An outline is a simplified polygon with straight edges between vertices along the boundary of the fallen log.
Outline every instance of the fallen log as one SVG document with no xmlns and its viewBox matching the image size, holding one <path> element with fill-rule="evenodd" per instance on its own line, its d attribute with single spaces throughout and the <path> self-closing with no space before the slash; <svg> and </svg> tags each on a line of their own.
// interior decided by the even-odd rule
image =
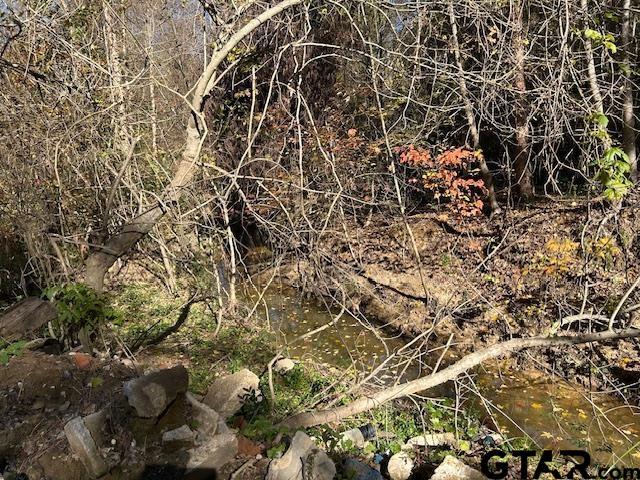
<svg viewBox="0 0 640 480">
<path fill-rule="evenodd" d="M 51 302 L 35 297 L 29 297 L 9 308 L 0 318 L 0 339 L 7 342 L 11 342 L 23 338 L 25 335 L 38 329 L 56 318 L 57 314 L 55 306 Z"/>
<path fill-rule="evenodd" d="M 446 368 L 423 377 L 388 388 L 369 396 L 362 396 L 348 405 L 312 412 L 302 412 L 282 421 L 280 426 L 293 429 L 298 428 L 338 422 L 343 419 L 375 408 L 389 401 L 421 392 L 455 379 L 463 373 L 487 360 L 499 357 L 529 348 L 563 346 L 639 337 L 640 329 L 630 328 L 620 331 L 607 330 L 602 332 L 567 336 L 518 338 L 510 340 L 493 345 L 468 355 Z"/>
</svg>

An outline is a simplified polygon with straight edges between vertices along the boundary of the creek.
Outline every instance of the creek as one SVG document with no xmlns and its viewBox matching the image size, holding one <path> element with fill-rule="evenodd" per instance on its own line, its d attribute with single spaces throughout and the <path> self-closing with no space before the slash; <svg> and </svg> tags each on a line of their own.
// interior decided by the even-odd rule
<svg viewBox="0 0 640 480">
<path fill-rule="evenodd" d="M 640 462 L 640 408 L 625 405 L 621 399 L 607 393 L 590 392 L 576 384 L 569 383 L 557 377 L 551 378 L 534 369 L 524 371 L 510 369 L 505 361 L 482 366 L 469 373 L 466 392 L 459 388 L 470 405 L 483 412 L 491 424 L 499 426 L 502 434 L 507 438 L 527 437 L 540 448 L 559 449 L 570 448 L 588 451 L 594 459 L 602 464 L 637 466 Z M 376 325 L 366 325 L 345 312 L 332 326 L 302 341 L 293 342 L 302 334 L 330 323 L 339 312 L 313 301 L 305 299 L 292 289 L 272 287 L 265 292 L 256 312 L 261 321 L 267 322 L 276 335 L 279 344 L 293 359 L 356 371 L 363 377 L 383 362 L 388 362 L 370 382 L 382 386 L 413 379 L 428 372 L 424 367 L 437 361 L 443 349 L 417 355 L 414 348 L 404 348 L 411 339 L 392 334 Z M 450 383 L 425 393 L 438 397 L 455 395 L 454 384 Z M 443 360 L 443 365 L 455 361 L 455 353 L 449 353 Z M 259 295 L 250 293 L 244 299 L 255 301 Z"/>
</svg>

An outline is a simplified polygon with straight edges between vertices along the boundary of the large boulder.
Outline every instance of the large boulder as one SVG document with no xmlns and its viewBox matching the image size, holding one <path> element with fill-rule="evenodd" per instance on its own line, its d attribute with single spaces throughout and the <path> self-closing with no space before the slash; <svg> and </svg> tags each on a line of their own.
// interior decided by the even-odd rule
<svg viewBox="0 0 640 480">
<path fill-rule="evenodd" d="M 80 460 L 85 467 L 91 479 L 92 478 L 98 478 L 107 473 L 108 467 L 97 446 L 90 432 L 81 417 L 75 417 L 65 425 L 64 431 L 72 451 Z"/>
<path fill-rule="evenodd" d="M 447 455 L 441 464 L 436 469 L 430 480 L 486 480 L 486 477 L 480 472 L 471 467 L 468 466 L 456 458 L 450 455 Z"/>
<path fill-rule="evenodd" d="M 254 373 L 247 369 L 243 369 L 237 373 L 216 379 L 209 388 L 203 402 L 217 412 L 222 418 L 226 419 L 238 412 L 244 403 L 246 397 L 253 392 L 259 392 L 259 379 Z"/>
<path fill-rule="evenodd" d="M 159 417 L 176 398 L 178 394 L 186 392 L 188 387 L 188 373 L 185 367 L 181 365 L 168 369 L 160 370 L 138 378 L 126 382 L 124 386 L 124 393 L 127 398 L 129 403 L 136 411 L 139 416 L 145 418 Z"/>
</svg>

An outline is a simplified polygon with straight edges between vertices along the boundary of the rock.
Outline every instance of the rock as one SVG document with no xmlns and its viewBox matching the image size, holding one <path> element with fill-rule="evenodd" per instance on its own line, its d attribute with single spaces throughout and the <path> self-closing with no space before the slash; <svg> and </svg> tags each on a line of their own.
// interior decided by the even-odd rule
<svg viewBox="0 0 640 480">
<path fill-rule="evenodd" d="M 83 418 L 83 422 L 89 431 L 94 441 L 98 447 L 102 446 L 105 442 L 104 437 L 104 428 L 106 424 L 107 418 L 107 410 L 103 409 L 98 411 Z"/>
<path fill-rule="evenodd" d="M 253 391 L 258 393 L 259 389 L 259 378 L 252 372 L 247 369 L 243 369 L 237 373 L 216 379 L 209 388 L 203 402 L 217 412 L 222 418 L 226 419 L 238 412 L 244 403 L 244 398 Z"/>
<path fill-rule="evenodd" d="M 289 372 L 295 368 L 295 362 L 290 359 L 286 358 L 281 358 L 275 362 L 273 366 L 273 370 L 280 375 L 284 375 Z"/>
<path fill-rule="evenodd" d="M 336 468 L 334 462 L 329 457 L 326 452 L 315 447 L 308 452 L 308 454 L 304 460 L 303 475 L 303 480 L 332 480 L 336 474 Z"/>
<path fill-rule="evenodd" d="M 68 422 L 64 427 L 64 431 L 70 445 L 71 449 L 78 457 L 87 470 L 91 478 L 98 478 L 106 473 L 108 469 L 106 463 L 102 457 L 90 432 L 83 421 L 81 417 L 76 417 Z"/>
<path fill-rule="evenodd" d="M 384 480 L 380 472 L 357 460 L 349 458 L 344 461 L 343 467 L 347 478 L 354 480 Z"/>
<path fill-rule="evenodd" d="M 195 438 L 195 434 L 186 424 L 180 427 L 163 433 L 162 438 L 162 443 L 165 448 L 172 449 L 188 448 L 188 447 L 192 446 Z"/>
<path fill-rule="evenodd" d="M 446 445 L 456 448 L 458 443 L 453 433 L 447 432 L 449 433 L 444 433 L 428 434 L 415 437 L 408 440 L 406 444 L 409 447 L 418 446 L 423 447 L 427 446 L 432 447 Z"/>
<path fill-rule="evenodd" d="M 302 459 L 306 458 L 308 452 L 315 446 L 311 438 L 302 431 L 298 431 L 294 436 L 289 447 L 285 453 L 281 458 L 274 460 L 270 463 L 268 472 L 265 480 L 302 480 L 302 470 L 303 468 Z"/>
<path fill-rule="evenodd" d="M 130 405 L 135 408 L 137 414 L 141 417 L 148 418 L 160 416 L 175 399 L 178 394 L 186 392 L 188 385 L 188 373 L 184 366 L 179 365 L 172 368 L 158 371 L 149 374 L 126 382 L 124 386 L 124 393 L 127 398 Z"/>
<path fill-rule="evenodd" d="M 407 452 L 401 451 L 391 457 L 388 463 L 387 468 L 391 480 L 407 480 L 410 476 L 414 465 L 413 461 Z"/>
<path fill-rule="evenodd" d="M 355 447 L 360 449 L 364 448 L 367 440 L 368 440 L 363 433 L 363 428 L 355 428 L 350 430 L 349 430 L 342 433 L 341 436 L 340 444 L 342 448 L 346 449 Z M 370 437 L 375 439 L 375 430 Z M 368 426 L 363 427 L 368 429 Z"/>
<path fill-rule="evenodd" d="M 196 427 L 198 434 L 202 437 L 212 436 L 217 433 L 221 420 L 219 414 L 208 406 L 198 401 L 191 393 L 187 392 L 186 397 L 187 402 L 191 405 L 193 419 L 196 423 Z"/>
<path fill-rule="evenodd" d="M 78 369 L 83 370 L 87 370 L 91 369 L 92 359 L 91 355 L 84 353 L 78 352 L 73 355 L 73 359 L 74 363 Z"/>
<path fill-rule="evenodd" d="M 189 450 L 190 457 L 187 466 L 187 474 L 197 470 L 199 473 L 210 472 L 213 479 L 217 477 L 221 468 L 232 460 L 237 455 L 238 449 L 238 442 L 234 433 L 223 433 L 214 436 L 206 443 L 195 449 Z"/>
<path fill-rule="evenodd" d="M 57 310 L 51 302 L 35 297 L 28 297 L 5 311 L 0 318 L 0 337 L 6 342 L 10 342 L 22 338 L 28 333 L 38 329 L 56 318 L 57 314 Z"/>
<path fill-rule="evenodd" d="M 430 480 L 486 480 L 486 477 L 480 472 L 468 466 L 456 458 L 450 455 L 447 455 L 441 464 L 436 469 Z"/>
</svg>

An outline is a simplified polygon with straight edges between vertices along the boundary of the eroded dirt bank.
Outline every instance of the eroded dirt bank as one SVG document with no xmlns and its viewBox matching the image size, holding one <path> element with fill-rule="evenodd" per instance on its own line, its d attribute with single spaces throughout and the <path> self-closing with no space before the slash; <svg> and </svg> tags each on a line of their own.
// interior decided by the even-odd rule
<svg viewBox="0 0 640 480">
<path fill-rule="evenodd" d="M 433 342 L 443 344 L 453 333 L 456 349 L 461 353 L 516 337 L 602 330 L 624 295 L 640 273 L 638 238 L 640 219 L 634 200 L 613 217 L 607 209 L 584 202 L 540 203 L 491 220 L 484 218 L 460 220 L 444 214 L 426 213 L 408 216 L 406 223 L 400 218 L 374 216 L 364 225 L 354 223 L 327 233 L 317 255 L 296 257 L 279 270 L 278 276 L 283 283 L 346 305 L 351 311 L 412 336 L 434 329 Z M 640 379 L 640 357 L 637 339 L 609 344 L 564 349 L 561 355 L 540 355 L 540 367 L 551 367 L 566 377 L 573 377 L 590 386 L 601 384 L 604 374 L 627 384 Z M 616 316 L 615 326 L 640 325 L 640 310 L 636 310 L 637 292 L 632 292 Z M 263 282 L 273 277 L 273 269 L 257 275 Z"/>
</svg>

